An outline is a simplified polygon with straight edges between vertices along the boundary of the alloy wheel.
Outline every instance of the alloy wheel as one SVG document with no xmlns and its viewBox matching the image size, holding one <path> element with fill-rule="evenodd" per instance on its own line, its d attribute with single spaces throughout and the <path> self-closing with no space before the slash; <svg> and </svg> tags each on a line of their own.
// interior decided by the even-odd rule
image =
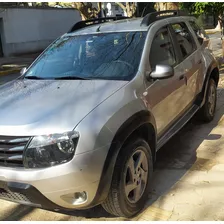
<svg viewBox="0 0 224 224">
<path fill-rule="evenodd" d="M 127 200 L 131 203 L 135 203 L 139 201 L 145 190 L 146 184 L 147 186 L 148 174 L 148 162 L 147 157 L 142 147 L 139 147 L 132 155 L 129 159 L 126 166 L 125 179 L 125 193 Z"/>
<path fill-rule="evenodd" d="M 216 90 L 214 85 L 210 85 L 209 91 L 208 94 L 208 110 L 210 115 L 213 116 L 214 114 L 215 108 L 216 94 Z"/>
</svg>

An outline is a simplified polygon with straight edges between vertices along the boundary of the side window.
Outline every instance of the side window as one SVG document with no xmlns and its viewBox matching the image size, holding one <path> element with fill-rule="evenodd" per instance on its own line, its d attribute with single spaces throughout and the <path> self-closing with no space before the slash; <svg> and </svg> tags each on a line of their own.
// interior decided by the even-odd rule
<svg viewBox="0 0 224 224">
<path fill-rule="evenodd" d="M 200 38 L 207 39 L 208 37 L 205 32 L 204 29 L 199 27 L 196 22 L 192 21 L 189 21 L 190 26 L 191 26 L 195 33 L 198 38 Z M 202 44 L 201 41 L 200 44 Z"/>
<path fill-rule="evenodd" d="M 154 69 L 156 65 L 160 64 L 173 66 L 176 62 L 174 50 L 167 28 L 164 28 L 159 31 L 158 31 L 153 40 L 152 43 L 150 51 L 150 55 L 149 58 L 152 69 Z"/>
<path fill-rule="evenodd" d="M 173 28 L 176 35 L 177 40 L 180 47 L 181 52 L 183 56 L 183 58 L 185 58 L 191 54 L 196 50 L 196 44 L 185 23 L 179 23 L 177 24 L 172 24 L 172 28 Z"/>
</svg>

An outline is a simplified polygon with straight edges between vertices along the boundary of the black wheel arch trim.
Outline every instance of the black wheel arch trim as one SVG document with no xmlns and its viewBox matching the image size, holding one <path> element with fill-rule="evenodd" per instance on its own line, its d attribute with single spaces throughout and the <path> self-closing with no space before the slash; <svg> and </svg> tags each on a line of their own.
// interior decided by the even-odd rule
<svg viewBox="0 0 224 224">
<path fill-rule="evenodd" d="M 143 125 L 146 124 L 150 124 L 153 126 L 155 133 L 154 133 L 156 137 L 156 129 L 154 116 L 148 111 L 140 111 L 133 115 L 126 121 L 121 125 L 114 137 L 107 155 L 99 184 L 97 192 L 94 199 L 88 207 L 89 208 L 93 207 L 103 202 L 106 198 L 109 192 L 110 187 L 111 185 L 113 173 L 118 154 L 119 154 L 121 148 L 125 142 L 132 133 Z M 156 138 L 155 141 L 156 143 Z"/>
<path fill-rule="evenodd" d="M 14 198 L 15 199 L 5 197 L 1 197 L 1 193 L 0 196 L 0 198 L 4 200 L 10 201 L 35 207 L 52 210 L 60 210 L 58 209 L 66 210 L 66 208 L 64 208 L 54 203 L 44 196 L 41 192 L 31 185 L 26 183 L 12 182 L 10 182 L 0 181 L 0 192 L 3 191 L 9 191 L 13 193 L 19 193 L 26 196 L 29 200 L 30 201 L 21 201 Z"/>
<path fill-rule="evenodd" d="M 212 74 L 212 72 L 214 69 L 218 69 L 219 72 L 218 64 L 215 60 L 213 61 L 212 61 L 208 68 L 208 70 L 207 70 L 203 85 L 202 89 L 201 94 L 200 93 L 196 102 L 196 104 L 200 106 L 201 108 L 204 105 L 206 96 L 207 89 L 209 80 Z"/>
</svg>

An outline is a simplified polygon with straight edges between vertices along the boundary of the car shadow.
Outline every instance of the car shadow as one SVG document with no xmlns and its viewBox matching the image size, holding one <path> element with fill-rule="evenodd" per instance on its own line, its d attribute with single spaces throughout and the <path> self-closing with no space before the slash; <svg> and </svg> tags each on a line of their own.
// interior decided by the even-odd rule
<svg viewBox="0 0 224 224">
<path fill-rule="evenodd" d="M 151 197 L 145 207 L 144 211 L 161 197 L 171 190 L 171 189 L 187 172 L 195 170 L 207 170 L 211 169 L 211 160 L 209 159 L 197 157 L 197 150 L 204 140 L 210 141 L 214 141 L 218 140 L 222 138 L 222 134 L 214 134 L 210 132 L 219 125 L 218 124 L 224 113 L 224 101 L 222 96 L 224 93 L 224 89 L 219 88 L 218 92 L 217 109 L 216 114 L 214 120 L 210 123 L 202 123 L 197 121 L 196 117 L 194 117 L 172 138 L 157 152 L 157 161 L 155 165 L 154 175 L 153 186 Z"/>
<path fill-rule="evenodd" d="M 17 205 L 6 214 L 4 214 L 0 221 L 16 221 L 21 219 L 25 216 L 32 212 L 35 208 L 28 206 L 21 205 Z"/>
</svg>

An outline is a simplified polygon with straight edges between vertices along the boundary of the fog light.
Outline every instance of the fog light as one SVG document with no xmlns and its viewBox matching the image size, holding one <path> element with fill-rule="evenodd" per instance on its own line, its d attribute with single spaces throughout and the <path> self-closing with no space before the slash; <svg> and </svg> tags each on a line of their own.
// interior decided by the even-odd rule
<svg viewBox="0 0 224 224">
<path fill-rule="evenodd" d="M 65 195 L 61 196 L 62 199 L 67 202 L 74 205 L 84 204 L 82 203 L 86 202 L 87 198 L 87 194 L 84 190 L 83 192 L 76 192 L 72 194 L 72 193 Z"/>
<path fill-rule="evenodd" d="M 75 204 L 79 204 L 85 201 L 86 201 L 87 197 L 87 195 L 85 191 L 83 192 L 76 192 L 74 195 Z"/>
</svg>

